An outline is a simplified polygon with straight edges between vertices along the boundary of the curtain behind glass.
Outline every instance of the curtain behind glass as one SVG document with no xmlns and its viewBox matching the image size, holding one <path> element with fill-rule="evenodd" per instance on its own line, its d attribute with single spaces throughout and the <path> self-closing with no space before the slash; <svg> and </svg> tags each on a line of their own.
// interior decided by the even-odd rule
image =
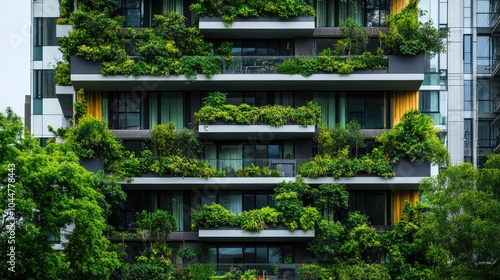
<svg viewBox="0 0 500 280">
<path fill-rule="evenodd" d="M 363 0 L 340 0 L 339 5 L 339 19 L 343 21 L 344 21 L 348 18 L 350 18 L 361 25 L 364 26 L 363 17 L 364 17 L 363 4 Z"/>
<path fill-rule="evenodd" d="M 219 161 L 220 167 L 220 169 L 228 168 L 232 168 L 233 170 L 231 171 L 235 171 L 242 168 L 242 146 L 240 145 L 221 145 L 221 147 L 219 157 L 220 163 Z"/>
<path fill-rule="evenodd" d="M 168 93 L 161 93 L 161 123 L 166 124 L 172 121 L 175 125 L 176 129 L 181 129 L 184 127 L 183 116 L 183 102 L 182 93 L 178 92 L 170 92 Z"/>
<path fill-rule="evenodd" d="M 176 230 L 179 231 L 183 231 L 184 229 L 184 221 L 183 217 L 184 211 L 183 202 L 183 195 L 181 191 L 175 191 L 173 192 L 172 201 L 172 214 L 175 219 L 176 223 Z"/>
<path fill-rule="evenodd" d="M 163 10 L 166 12 L 176 12 L 182 14 L 183 14 L 183 1 L 181 0 L 164 0 L 163 5 Z"/>
<path fill-rule="evenodd" d="M 328 93 L 324 92 L 315 92 L 313 95 L 313 102 L 317 103 L 320 106 L 322 115 L 322 124 L 326 124 L 329 128 L 333 128 L 335 125 L 335 95 L 333 94 Z"/>
<path fill-rule="evenodd" d="M 225 208 L 229 210 L 234 214 L 238 215 L 242 213 L 243 207 L 242 191 L 225 191 L 225 192 L 221 192 L 219 196 L 219 204 Z"/>
</svg>

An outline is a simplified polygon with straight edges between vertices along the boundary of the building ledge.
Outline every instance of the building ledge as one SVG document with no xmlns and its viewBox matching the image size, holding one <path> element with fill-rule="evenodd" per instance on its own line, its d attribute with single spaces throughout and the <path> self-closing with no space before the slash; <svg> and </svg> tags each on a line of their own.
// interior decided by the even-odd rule
<svg viewBox="0 0 500 280">
<path fill-rule="evenodd" d="M 299 137 L 313 137 L 315 133 L 315 125 L 310 125 L 306 127 L 295 124 L 286 124 L 279 127 L 275 127 L 268 125 L 254 125 L 232 124 L 212 124 L 206 125 L 200 124 L 198 127 L 198 132 L 201 138 L 208 139 L 246 139 L 251 136 L 266 134 L 272 134 L 274 139 L 293 139 Z"/>
<path fill-rule="evenodd" d="M 231 228 L 223 227 L 219 229 L 199 229 L 199 239 L 202 241 L 247 241 L 250 239 L 257 239 L 260 241 L 284 241 L 282 240 L 290 241 L 309 240 L 315 237 L 315 232 L 311 230 L 305 231 L 300 230 L 296 230 L 292 232 L 287 229 L 272 229 L 262 230 L 258 232 L 252 232 Z"/>
</svg>

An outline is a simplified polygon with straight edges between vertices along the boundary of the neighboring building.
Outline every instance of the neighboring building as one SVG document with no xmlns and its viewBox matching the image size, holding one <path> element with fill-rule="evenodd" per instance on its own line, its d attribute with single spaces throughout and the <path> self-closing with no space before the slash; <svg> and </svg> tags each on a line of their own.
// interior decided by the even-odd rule
<svg viewBox="0 0 500 280">
<path fill-rule="evenodd" d="M 384 30 L 384 17 L 405 7 L 407 0 L 351 1 L 315 0 L 316 17 L 303 17 L 286 21 L 236 21 L 229 29 L 220 21 L 200 20 L 199 26 L 206 39 L 216 45 L 223 41 L 233 41 L 233 68 L 230 73 L 217 74 L 211 80 L 200 74 L 192 84 L 183 76 L 102 76 L 95 64 L 76 57 L 71 60 L 71 86 L 55 86 L 53 66 L 62 59 L 56 39 L 69 33 L 71 26 L 55 25 L 59 11 L 57 0 L 33 0 L 33 44 L 32 61 L 31 132 L 43 142 L 52 135 L 47 128 L 48 124 L 55 128 L 67 126 L 73 114 L 72 105 L 77 90 L 84 87 L 91 114 L 103 118 L 128 149 L 139 151 L 155 125 L 172 121 L 179 128 L 188 126 L 208 92 L 219 91 L 228 92 L 228 103 L 239 104 L 243 102 L 255 105 L 279 104 L 297 107 L 313 101 L 319 104 L 323 113 L 323 121 L 331 127 L 337 123 L 345 124 L 354 118 L 359 121 L 365 134 L 371 138 L 394 126 L 409 109 L 419 109 L 432 117 L 443 131 L 442 137 L 449 147 L 454 164 L 465 161 L 483 162 L 483 145 L 493 152 L 493 138 L 500 136 L 499 121 L 494 122 L 493 105 L 494 71 L 479 73 L 482 55 L 487 56 L 490 70 L 494 49 L 494 21 L 486 27 L 474 29 L 470 5 L 454 3 L 459 1 L 421 1 L 421 8 L 431 11 L 427 16 L 434 19 L 437 28 L 450 28 L 449 51 L 419 65 L 411 61 L 402 61 L 408 65 L 397 70 L 390 62 L 388 72 L 356 73 L 345 76 L 334 74 L 315 74 L 309 77 L 276 74 L 273 67 L 288 57 L 315 55 L 340 37 L 339 19 L 351 18 L 364 25 L 371 35 L 368 47 L 373 53 L 378 46 L 378 30 Z M 207 230 L 191 231 L 190 210 L 205 203 L 217 202 L 236 213 L 273 204 L 272 191 L 281 180 L 295 180 L 297 166 L 313 157 L 315 128 L 286 125 L 281 130 L 265 126 L 201 126 L 197 128 L 199 137 L 211 140 L 215 144 L 205 151 L 205 159 L 218 168 L 229 167 L 236 169 L 249 165 L 282 166 L 285 178 L 191 178 L 139 177 L 122 185 L 128 197 L 121 219 L 113 222 L 119 229 L 128 229 L 133 222 L 134 213 L 144 209 L 151 211 L 159 209 L 170 210 L 177 221 L 177 231 L 171 235 L 173 247 L 204 242 L 207 252 L 206 262 L 219 265 L 219 270 L 225 270 L 224 264 L 251 263 L 263 265 L 281 263 L 290 255 L 296 264 L 311 260 L 306 245 L 314 236 L 314 232 L 269 230 L 251 234 L 240 230 Z M 342 178 L 336 182 L 345 184 L 350 194 L 350 209 L 367 214 L 373 225 L 382 229 L 399 220 L 404 200 L 419 200 L 418 184 L 421 179 L 437 173 L 437 166 L 418 171 L 408 164 L 399 170 L 396 177 L 388 179 L 373 177 Z M 129 27 L 150 27 L 152 14 L 170 11 L 182 12 L 190 25 L 193 17 L 187 2 L 170 0 L 160 1 L 136 0 L 122 0 L 119 10 L 125 17 Z M 305 179 L 310 186 L 335 182 L 331 178 Z M 466 43 L 490 48 L 488 52 L 464 48 Z M 454 16 L 470 13 L 469 21 Z M 477 78 L 474 58 L 477 52 Z M 462 57 L 462 46 L 464 60 L 454 58 L 458 54 Z M 129 241 L 140 246 L 142 241 Z M 448 7 L 452 16 L 446 17 Z"/>
</svg>

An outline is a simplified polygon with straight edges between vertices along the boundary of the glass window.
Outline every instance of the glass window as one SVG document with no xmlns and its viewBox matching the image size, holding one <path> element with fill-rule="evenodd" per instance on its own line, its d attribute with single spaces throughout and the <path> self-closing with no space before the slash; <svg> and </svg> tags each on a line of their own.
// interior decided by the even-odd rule
<svg viewBox="0 0 500 280">
<path fill-rule="evenodd" d="M 464 110 L 467 111 L 472 111 L 472 81 L 470 80 L 464 80 Z"/>
<path fill-rule="evenodd" d="M 233 213 L 238 215 L 242 213 L 243 209 L 242 192 L 240 191 L 221 191 L 219 195 L 219 204 Z"/>
<path fill-rule="evenodd" d="M 54 70 L 33 70 L 33 98 L 37 99 L 46 98 L 56 98 L 55 89 L 56 84 L 54 74 Z"/>
<path fill-rule="evenodd" d="M 368 216 L 370 221 L 372 225 L 388 225 L 387 218 L 389 214 L 388 205 L 387 201 L 388 195 L 386 191 L 349 191 L 349 211 L 357 211 Z"/>
<path fill-rule="evenodd" d="M 439 112 L 439 91 L 420 91 L 420 100 L 421 112 L 428 113 L 432 113 Z"/>
<path fill-rule="evenodd" d="M 478 74 L 485 74 L 490 73 L 490 66 L 490 62 L 492 57 L 491 46 L 491 42 L 490 37 L 486 36 L 478 36 L 477 39 L 477 50 L 476 54 L 477 58 L 477 70 Z M 470 35 L 466 35 L 469 36 L 470 38 Z M 469 55 L 468 52 L 467 55 Z M 465 56 L 464 59 L 465 61 Z"/>
<path fill-rule="evenodd" d="M 181 92 L 170 92 L 168 93 L 160 93 L 161 98 L 160 105 L 160 119 L 162 124 L 166 124 L 170 122 L 174 122 L 176 129 L 182 129 L 184 126 L 184 112 L 183 108 L 184 108 L 183 96 Z M 150 104 L 155 104 L 154 102 Z"/>
<path fill-rule="evenodd" d="M 477 85 L 477 100 L 478 112 L 483 113 L 491 113 L 493 109 L 493 92 L 490 88 L 490 85 L 489 80 L 478 80 Z"/>
<path fill-rule="evenodd" d="M 387 101 L 383 93 L 347 93 L 346 118 L 346 123 L 352 120 L 357 120 L 363 129 L 378 129 L 385 128 L 386 124 L 385 117 L 387 109 L 386 106 Z"/>
<path fill-rule="evenodd" d="M 477 145 L 481 148 L 491 148 L 493 147 L 491 131 L 491 122 L 489 121 L 478 121 L 478 141 Z"/>
<path fill-rule="evenodd" d="M 34 18 L 33 26 L 34 36 L 33 40 L 34 46 L 57 46 L 58 42 L 56 36 L 56 22 L 57 18 Z"/>
<path fill-rule="evenodd" d="M 472 119 L 464 119 L 464 149 L 469 150 L 473 149 L 472 148 Z"/>
<path fill-rule="evenodd" d="M 109 127 L 112 129 L 141 129 L 141 108 L 142 98 L 133 92 L 115 92 L 113 93 L 109 93 L 108 98 L 108 105 L 109 109 L 108 113 L 109 123 Z"/>
<path fill-rule="evenodd" d="M 335 26 L 335 1 L 333 0 L 318 0 L 315 2 L 316 18 L 316 26 L 319 27 L 331 27 Z"/>
<path fill-rule="evenodd" d="M 339 22 L 347 20 L 349 18 L 361 25 L 364 26 L 364 0 L 340 0 L 339 3 Z"/>
<path fill-rule="evenodd" d="M 472 72 L 472 36 L 470 35 L 464 35 L 463 47 L 464 51 L 463 55 L 464 67 L 464 73 L 467 74 L 471 74 Z"/>
<path fill-rule="evenodd" d="M 243 249 L 241 246 L 237 247 L 230 245 L 220 245 L 219 247 L 218 262 L 220 264 L 229 264 L 242 263 L 243 261 Z"/>
</svg>

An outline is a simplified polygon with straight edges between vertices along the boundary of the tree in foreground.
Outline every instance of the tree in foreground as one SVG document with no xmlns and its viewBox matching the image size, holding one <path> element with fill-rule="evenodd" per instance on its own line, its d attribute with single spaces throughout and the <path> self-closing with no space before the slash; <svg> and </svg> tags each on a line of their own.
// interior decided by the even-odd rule
<svg viewBox="0 0 500 280">
<path fill-rule="evenodd" d="M 425 237 L 431 242 L 447 251 L 450 256 L 450 264 L 449 271 L 443 271 L 445 277 L 456 277 L 466 279 L 500 279 L 500 268 L 498 264 L 500 260 L 500 197 L 498 184 L 500 176 L 499 161 L 500 163 L 500 154 L 493 154 L 489 158 L 485 169 L 476 169 L 469 163 L 452 166 L 442 171 L 436 176 L 423 181 L 420 188 L 430 208 L 422 229 Z"/>
<path fill-rule="evenodd" d="M 92 174 L 79 165 L 78 157 L 73 153 L 61 150 L 55 145 L 50 145 L 45 148 L 40 147 L 37 139 L 31 137 L 24 127 L 20 118 L 7 108 L 5 115 L 0 113 L 0 147 L 3 152 L 0 162 L 0 208 L 4 214 L 0 226 L 0 243 L 4 245 L 0 265 L 0 279 L 108 279 L 111 271 L 119 265 L 116 253 L 108 252 L 109 241 L 101 234 L 105 224 L 104 216 L 98 202 L 104 199 L 96 189 L 99 182 Z M 49 241 L 49 235 L 68 239 L 63 243 L 64 251 L 55 251 Z M 15 256 L 7 254 L 7 250 Z M 8 263 L 11 259 L 15 262 Z M 14 268 L 9 271 L 9 266 Z"/>
</svg>

